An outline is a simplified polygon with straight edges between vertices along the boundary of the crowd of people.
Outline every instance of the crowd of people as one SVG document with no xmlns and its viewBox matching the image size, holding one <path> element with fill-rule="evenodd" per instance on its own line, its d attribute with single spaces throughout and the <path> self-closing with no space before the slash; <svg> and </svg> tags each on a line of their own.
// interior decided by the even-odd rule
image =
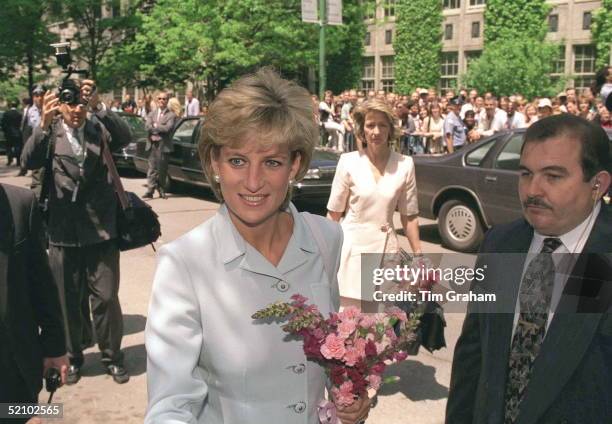
<svg viewBox="0 0 612 424">
<path fill-rule="evenodd" d="M 384 101 L 394 110 L 402 131 L 396 149 L 403 154 L 439 153 L 452 152 L 456 147 L 475 142 L 498 131 L 519 128 L 526 128 L 542 118 L 563 113 L 579 116 L 604 128 L 612 128 L 612 120 L 609 112 L 594 94 L 603 84 L 612 82 L 611 67 L 605 67 L 598 73 L 594 87 L 579 91 L 574 88 L 568 88 L 553 98 L 537 97 L 530 99 L 519 93 L 508 96 L 498 96 L 493 92 L 480 93 L 475 89 L 447 90 L 443 96 L 435 88 L 416 88 L 411 94 L 400 94 L 383 90 L 375 91 L 347 90 L 336 96 L 329 89 L 322 100 L 312 96 L 316 117 L 321 126 L 323 144 L 342 153 L 358 149 L 355 133 L 355 123 L 351 111 L 363 102 L 373 99 Z"/>
</svg>

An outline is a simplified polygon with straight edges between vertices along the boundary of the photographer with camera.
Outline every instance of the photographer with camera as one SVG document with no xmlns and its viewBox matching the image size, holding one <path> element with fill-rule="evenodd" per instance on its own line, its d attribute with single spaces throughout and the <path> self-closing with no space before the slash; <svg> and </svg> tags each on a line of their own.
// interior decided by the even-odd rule
<svg viewBox="0 0 612 424">
<path fill-rule="evenodd" d="M 120 117 L 100 104 L 93 80 L 78 81 L 67 77 L 62 81 L 59 96 L 48 90 L 44 97 L 41 122 L 25 145 L 22 158 L 29 170 L 47 165 L 48 195 L 47 199 L 50 266 L 59 289 L 64 317 L 70 365 L 66 384 L 75 384 L 80 378 L 80 370 L 84 361 L 83 350 L 86 346 L 83 340 L 83 326 L 88 324 L 83 308 L 87 303 L 87 296 L 91 296 L 91 311 L 103 364 L 116 383 L 126 383 L 130 378 L 123 366 L 123 358 L 120 348 L 123 332 L 122 314 L 118 296 L 119 284 L 119 250 L 117 242 L 117 215 L 118 201 L 103 157 L 104 139 L 112 151 L 129 144 L 130 128 Z M 69 68 L 68 75 L 75 71 Z"/>
<path fill-rule="evenodd" d="M 0 184 L 0 403 L 37 403 L 44 376 L 56 375 L 55 386 L 66 381 L 69 363 L 66 354 L 64 327 L 58 293 L 49 266 L 47 255 L 41 241 L 40 217 L 35 196 L 31 190 Z M 11 424 L 28 420 L 10 419 Z M 46 379 L 48 390 L 50 381 Z"/>
</svg>

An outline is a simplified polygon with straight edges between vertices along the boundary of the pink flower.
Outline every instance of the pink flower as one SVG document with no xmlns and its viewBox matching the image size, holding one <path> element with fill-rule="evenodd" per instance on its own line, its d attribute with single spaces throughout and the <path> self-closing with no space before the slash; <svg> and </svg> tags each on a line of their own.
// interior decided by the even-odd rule
<svg viewBox="0 0 612 424">
<path fill-rule="evenodd" d="M 351 319 L 346 319 L 348 320 L 343 320 L 338 326 L 338 332 L 340 336 L 344 338 L 348 338 L 356 329 L 356 324 L 355 320 Z"/>
<path fill-rule="evenodd" d="M 394 360 L 400 362 L 400 361 L 404 361 L 407 357 L 409 355 L 404 351 L 399 351 L 394 354 Z"/>
<path fill-rule="evenodd" d="M 353 385 L 351 381 L 346 381 L 338 388 L 332 388 L 332 392 L 334 401 L 337 405 L 344 406 L 350 406 L 354 401 L 354 394 L 352 393 Z"/>
<path fill-rule="evenodd" d="M 342 359 L 344 355 L 346 350 L 344 344 L 344 339 L 333 334 L 329 334 L 326 338 L 324 343 L 321 348 L 321 352 L 326 359 Z"/>
<path fill-rule="evenodd" d="M 357 351 L 361 357 L 365 357 L 365 347 L 367 343 L 366 339 L 358 338 L 354 341 L 354 347 Z"/>
<path fill-rule="evenodd" d="M 343 359 L 347 366 L 353 366 L 365 355 L 361 355 L 359 350 L 353 347 L 350 348 L 346 349 L 346 352 Z"/>
<path fill-rule="evenodd" d="M 372 314 L 362 314 L 360 320 L 359 325 L 365 329 L 369 329 L 370 328 L 376 324 L 376 319 L 374 315 Z"/>
<path fill-rule="evenodd" d="M 396 318 L 400 321 L 403 322 L 407 320 L 407 317 L 405 312 L 399 308 L 395 306 L 393 306 L 386 309 L 387 313 Z"/>
<path fill-rule="evenodd" d="M 382 380 L 382 379 L 379 375 L 373 374 L 372 374 L 368 376 L 368 380 L 370 387 L 374 389 L 374 390 L 378 390 L 380 387 Z"/>
<path fill-rule="evenodd" d="M 345 308 L 338 314 L 338 315 L 341 320 L 346 320 L 348 319 L 353 320 L 357 318 L 360 314 L 360 312 L 358 308 L 354 306 L 349 306 Z"/>
</svg>

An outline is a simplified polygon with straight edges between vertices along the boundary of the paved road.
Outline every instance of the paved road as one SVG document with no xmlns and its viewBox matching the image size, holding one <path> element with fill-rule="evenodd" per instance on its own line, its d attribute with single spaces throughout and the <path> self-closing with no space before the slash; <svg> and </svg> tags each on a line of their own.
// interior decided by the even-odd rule
<svg viewBox="0 0 612 424">
<path fill-rule="evenodd" d="M 132 377 L 128 384 L 116 385 L 105 372 L 99 361 L 100 355 L 96 347 L 86 351 L 86 363 L 83 369 L 83 377 L 77 385 L 61 388 L 53 400 L 64 403 L 64 419 L 49 422 L 67 424 L 142 423 L 146 404 L 146 354 L 144 344 L 144 331 L 151 285 L 155 269 L 155 252 L 149 247 L 128 252 L 121 255 L 121 280 L 120 297 L 124 315 L 125 335 L 123 342 L 126 360 L 125 364 Z M 450 379 L 450 368 L 454 346 L 464 317 L 461 313 L 447 314 L 446 336 L 448 347 L 432 354 L 422 350 L 419 355 L 399 365 L 390 367 L 389 374 L 399 376 L 401 381 L 382 387 L 378 405 L 371 413 L 367 424 L 394 424 L 398 423 L 423 424 L 442 423 Z M 172 194 L 168 200 L 154 199 L 150 203 L 159 215 L 162 226 L 163 235 L 157 246 L 171 241 L 198 225 L 213 215 L 219 206 L 212 195 L 204 190 L 182 188 L 178 194 Z M 432 253 L 449 252 L 441 246 L 434 221 L 421 220 L 421 236 L 424 242 L 423 251 Z M 25 187 L 29 182 L 29 177 L 14 177 L 18 170 L 14 167 L 6 168 L 3 160 L 0 169 L 0 182 Z M 131 176 L 122 178 L 126 188 L 139 194 L 144 193 L 144 178 Z M 400 243 L 407 246 L 407 240 L 401 235 Z M 40 401 L 46 401 L 44 392 Z"/>
</svg>

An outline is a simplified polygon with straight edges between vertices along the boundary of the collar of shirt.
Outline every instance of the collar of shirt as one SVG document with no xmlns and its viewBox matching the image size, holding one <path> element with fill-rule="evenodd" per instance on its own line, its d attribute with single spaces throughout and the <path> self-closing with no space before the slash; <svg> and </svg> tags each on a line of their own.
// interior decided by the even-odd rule
<svg viewBox="0 0 612 424">
<path fill-rule="evenodd" d="M 75 129 L 69 126 L 62 120 L 62 125 L 65 132 L 68 140 L 73 151 L 79 162 L 82 163 L 84 160 L 85 147 L 84 146 L 85 142 L 84 131 L 85 122 L 80 127 L 76 129 L 78 140 L 74 134 Z"/>
</svg>

